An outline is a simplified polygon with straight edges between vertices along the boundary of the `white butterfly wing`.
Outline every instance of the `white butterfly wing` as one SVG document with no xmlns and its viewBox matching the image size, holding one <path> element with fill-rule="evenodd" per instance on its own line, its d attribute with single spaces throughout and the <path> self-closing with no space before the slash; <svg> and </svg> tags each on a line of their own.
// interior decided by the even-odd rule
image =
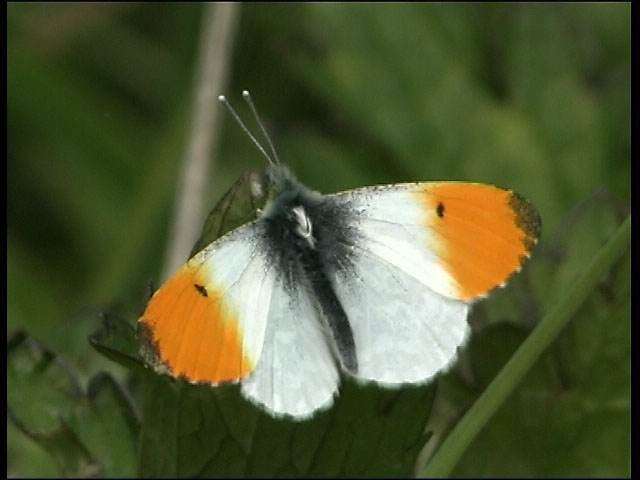
<svg viewBox="0 0 640 480">
<path fill-rule="evenodd" d="M 253 371 L 261 355 L 276 273 L 260 250 L 258 239 L 260 227 L 259 223 L 250 223 L 222 237 L 194 256 L 182 267 L 153 295 L 139 321 L 138 331 L 141 344 L 141 353 L 147 362 L 159 371 L 194 382 L 215 384 L 226 381 L 236 381 Z"/>
<path fill-rule="evenodd" d="M 330 349 L 321 318 L 317 314 L 317 309 L 307 292 L 297 286 L 286 288 L 283 282 L 276 282 L 272 295 L 261 357 L 255 370 L 241 382 L 241 392 L 248 398 L 262 405 L 272 412 L 278 415 L 288 414 L 298 419 L 309 417 L 315 410 L 331 405 L 338 386 L 339 376 L 335 360 Z"/>
<path fill-rule="evenodd" d="M 537 238 L 539 223 L 538 215 L 526 202 L 512 192 L 488 185 L 456 182 L 433 182 L 364 188 L 329 196 L 329 200 L 343 205 L 351 214 L 349 220 L 355 234 L 348 268 L 340 268 L 335 274 L 335 291 L 347 315 L 354 337 L 358 367 L 357 377 L 388 384 L 395 384 L 428 380 L 454 360 L 458 349 L 466 340 L 469 330 L 466 319 L 471 301 L 503 283 L 516 270 Z"/>
<path fill-rule="evenodd" d="M 448 298 L 437 293 L 401 268 L 376 254 L 364 243 L 359 245 L 353 270 L 347 275 L 339 275 L 336 279 L 336 292 L 349 319 L 355 342 L 358 365 L 357 377 L 389 384 L 420 382 L 429 379 L 455 359 L 457 348 L 464 343 L 469 331 L 466 321 L 468 306 L 465 302 Z"/>
<path fill-rule="evenodd" d="M 142 338 L 142 352 L 147 362 L 159 371 L 197 383 L 201 382 L 213 384 L 240 380 L 242 395 L 277 415 L 289 414 L 297 418 L 309 417 L 318 408 L 329 406 L 337 389 L 339 378 L 338 370 L 325 334 L 324 325 L 308 292 L 296 285 L 286 288 L 283 274 L 264 252 L 264 224 L 254 221 L 222 237 L 194 256 L 165 283 L 153 296 L 139 321 L 139 332 Z"/>
</svg>

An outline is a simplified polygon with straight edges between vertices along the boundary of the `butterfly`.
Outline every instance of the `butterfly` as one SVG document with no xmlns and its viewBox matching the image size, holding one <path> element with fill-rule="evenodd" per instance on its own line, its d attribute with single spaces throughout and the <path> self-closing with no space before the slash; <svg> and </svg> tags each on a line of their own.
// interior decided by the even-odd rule
<svg viewBox="0 0 640 480">
<path fill-rule="evenodd" d="M 220 98 L 270 162 L 267 172 L 269 187 L 266 202 L 257 218 L 216 239 L 193 256 L 153 294 L 137 324 L 141 356 L 157 371 L 195 383 L 217 384 L 239 381 L 242 395 L 276 417 L 285 416 L 298 420 L 310 418 L 317 410 L 330 407 L 337 393 L 341 371 L 363 381 L 372 381 L 387 387 L 427 382 L 453 362 L 469 334 L 467 316 L 472 303 L 506 282 L 528 256 L 540 235 L 541 221 L 536 209 L 517 193 L 486 184 L 450 181 L 406 183 L 360 188 L 325 196 L 302 185 L 285 165 L 281 164 L 246 90 L 244 94 L 271 148 L 273 159 L 254 138 L 224 97 Z"/>
</svg>

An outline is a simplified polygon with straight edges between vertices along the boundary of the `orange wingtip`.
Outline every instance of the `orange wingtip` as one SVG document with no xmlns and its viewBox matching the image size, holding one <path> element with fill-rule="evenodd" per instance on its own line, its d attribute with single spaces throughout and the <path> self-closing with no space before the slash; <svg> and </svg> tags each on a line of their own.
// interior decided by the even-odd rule
<svg viewBox="0 0 640 480">
<path fill-rule="evenodd" d="M 429 183 L 419 194 L 422 203 L 426 209 L 425 223 L 436 234 L 433 247 L 457 285 L 456 289 L 460 299 L 469 300 L 485 294 L 491 289 L 504 284 L 510 275 L 518 270 L 524 259 L 528 257 L 540 234 L 541 220 L 535 208 L 522 197 L 512 191 L 485 184 L 458 182 Z"/>
<path fill-rule="evenodd" d="M 191 382 L 205 382 L 213 384 L 226 381 L 233 381 L 249 374 L 255 366 L 249 357 L 242 351 L 242 334 L 239 329 L 237 316 L 221 298 L 220 289 L 207 284 L 199 274 L 199 270 L 187 264 L 171 277 L 151 298 L 138 323 L 138 338 L 140 354 L 147 363 L 160 373 L 166 373 L 176 377 L 182 377 Z"/>
</svg>

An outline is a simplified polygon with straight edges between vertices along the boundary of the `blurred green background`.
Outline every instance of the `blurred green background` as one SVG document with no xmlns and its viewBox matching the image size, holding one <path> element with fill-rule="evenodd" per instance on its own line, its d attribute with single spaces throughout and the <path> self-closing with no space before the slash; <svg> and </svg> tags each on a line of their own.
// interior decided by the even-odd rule
<svg viewBox="0 0 640 480">
<path fill-rule="evenodd" d="M 283 159 L 307 186 L 326 193 L 377 183 L 450 179 L 480 181 L 515 189 L 536 205 L 543 219 L 543 237 L 523 280 L 514 288 L 497 291 L 494 310 L 478 305 L 474 326 L 491 326 L 504 320 L 527 329 L 549 309 L 625 216 L 630 204 L 630 3 L 549 4 L 257 4 L 242 4 L 226 93 L 246 116 L 239 93 L 249 89 Z M 188 134 L 203 4 L 8 4 L 7 5 L 7 201 L 7 334 L 22 329 L 57 352 L 86 380 L 99 369 L 125 374 L 90 348 L 85 337 L 98 326 L 97 312 L 116 308 L 136 318 L 148 294 L 148 281 L 160 275 L 179 167 Z M 547 378 L 524 392 L 525 402 L 513 405 L 476 441 L 455 473 L 461 475 L 629 475 L 630 368 L 628 267 L 622 266 L 604 285 L 585 314 L 588 319 L 573 326 L 550 357 L 557 383 L 549 390 Z M 246 168 L 264 168 L 265 160 L 226 114 L 207 204 L 211 206 Z M 59 474 L 44 451 L 8 423 L 8 476 Z M 469 357 L 491 355 L 503 346 L 472 342 Z M 510 295 L 521 295 L 514 308 Z M 458 397 L 458 408 L 471 399 Z"/>
</svg>

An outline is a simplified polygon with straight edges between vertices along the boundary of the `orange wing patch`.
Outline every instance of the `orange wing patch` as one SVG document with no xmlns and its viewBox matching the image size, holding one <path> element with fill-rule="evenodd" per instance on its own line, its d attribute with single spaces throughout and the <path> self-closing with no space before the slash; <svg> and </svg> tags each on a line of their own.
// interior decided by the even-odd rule
<svg viewBox="0 0 640 480">
<path fill-rule="evenodd" d="M 162 371 L 176 377 L 183 376 L 189 381 L 215 383 L 236 380 L 249 374 L 255 367 L 254 362 L 243 352 L 242 338 L 237 315 L 223 299 L 219 289 L 200 274 L 200 269 L 186 264 L 176 273 L 153 295 L 139 321 L 138 332 L 142 356 L 157 370 Z"/>
<path fill-rule="evenodd" d="M 491 289 L 504 283 L 511 274 L 518 270 L 539 237 L 541 225 L 540 217 L 532 205 L 514 192 L 483 184 L 459 182 L 441 182 L 428 184 L 417 192 L 422 205 L 426 208 L 424 222 L 434 234 L 432 247 L 443 262 L 443 266 L 455 280 L 460 299 L 467 300 L 486 294 Z"/>
</svg>

